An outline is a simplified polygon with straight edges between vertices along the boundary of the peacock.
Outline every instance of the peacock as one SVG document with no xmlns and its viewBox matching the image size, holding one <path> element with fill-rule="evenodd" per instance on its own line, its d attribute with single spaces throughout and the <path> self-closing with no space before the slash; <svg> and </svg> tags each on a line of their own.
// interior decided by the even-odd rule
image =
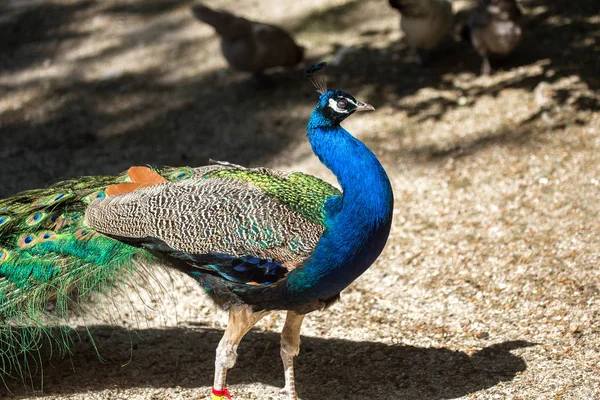
<svg viewBox="0 0 600 400">
<path fill-rule="evenodd" d="M 278 67 L 292 68 L 303 60 L 304 48 L 296 44 L 291 35 L 278 26 L 248 20 L 225 11 L 212 9 L 202 4 L 197 4 L 192 7 L 192 12 L 197 19 L 212 26 L 221 38 L 221 48 L 223 55 L 231 67 L 240 71 L 252 73 L 259 79 L 264 79 L 263 72 L 269 68 Z"/>
<path fill-rule="evenodd" d="M 405 34 L 412 51 L 416 54 L 419 62 L 423 62 L 427 60 L 432 50 L 435 49 L 443 38 L 448 35 L 452 27 L 454 18 L 451 1 L 447 0 L 389 0 L 390 6 L 398 10 L 402 15 L 400 24 L 401 28 Z"/>
<path fill-rule="evenodd" d="M 514 49 L 521 40 L 523 33 L 521 22 L 522 13 L 516 0 L 479 0 L 478 4 L 471 12 L 463 36 L 470 36 L 473 47 L 482 58 L 481 75 L 489 75 L 491 71 L 491 67 L 489 59 L 490 56 L 505 56 L 514 50 Z"/>
<path fill-rule="evenodd" d="M 306 73 L 321 96 L 308 121 L 306 134 L 315 156 L 336 175 L 342 191 L 318 178 L 301 172 L 283 172 L 265 168 L 248 168 L 226 162 L 216 162 L 197 168 L 156 168 L 137 166 L 120 175 L 84 177 L 58 183 L 45 189 L 31 190 L 0 201 L 0 343 L 18 342 L 0 355 L 4 371 L 18 367 L 19 353 L 27 349 L 16 327 L 27 325 L 30 337 L 45 326 L 46 316 L 68 318 L 71 307 L 83 304 L 93 295 L 110 293 L 123 279 L 142 266 L 153 269 L 157 265 L 183 272 L 193 278 L 216 304 L 229 312 L 228 324 L 216 351 L 213 400 L 231 399 L 226 382 L 227 371 L 235 365 L 238 345 L 245 334 L 265 315 L 276 310 L 287 311 L 281 338 L 281 357 L 284 368 L 286 397 L 290 400 L 296 399 L 293 359 L 299 352 L 301 326 L 306 313 L 323 309 L 338 300 L 341 291 L 361 275 L 376 259 L 384 248 L 391 226 L 393 206 L 393 192 L 385 171 L 374 154 L 339 124 L 356 111 L 375 110 L 371 106 L 340 90 L 327 90 L 324 63 L 309 67 Z"/>
</svg>

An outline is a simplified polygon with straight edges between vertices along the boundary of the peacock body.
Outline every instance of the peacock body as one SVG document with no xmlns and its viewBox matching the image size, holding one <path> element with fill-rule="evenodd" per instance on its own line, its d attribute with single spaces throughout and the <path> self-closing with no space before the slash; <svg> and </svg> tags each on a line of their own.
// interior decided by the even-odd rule
<svg viewBox="0 0 600 400">
<path fill-rule="evenodd" d="M 213 399 L 230 398 L 226 388 L 226 371 L 235 364 L 237 346 L 246 332 L 270 310 L 288 310 L 281 350 L 289 399 L 296 399 L 292 359 L 298 353 L 300 327 L 305 314 L 324 307 L 338 298 L 340 292 L 368 268 L 383 249 L 390 229 L 393 195 L 387 176 L 373 153 L 339 125 L 349 114 L 373 108 L 340 91 L 324 89 L 323 63 L 309 70 L 309 74 L 322 96 L 309 121 L 307 135 L 315 154 L 338 178 L 342 191 L 315 177 L 301 173 L 286 173 L 263 168 L 246 168 L 228 163 L 220 163 L 198 168 L 162 168 L 134 167 L 119 176 L 86 177 L 59 183 L 46 189 L 28 191 L 0 202 L 0 342 L 10 343 L 17 326 L 44 329 L 48 316 L 68 317 L 70 309 L 93 294 L 108 292 L 139 265 L 160 264 L 185 272 L 196 280 L 216 303 L 230 311 L 229 324 L 217 350 Z M 0 354 L 6 372 L 17 369 L 23 338 Z"/>
</svg>

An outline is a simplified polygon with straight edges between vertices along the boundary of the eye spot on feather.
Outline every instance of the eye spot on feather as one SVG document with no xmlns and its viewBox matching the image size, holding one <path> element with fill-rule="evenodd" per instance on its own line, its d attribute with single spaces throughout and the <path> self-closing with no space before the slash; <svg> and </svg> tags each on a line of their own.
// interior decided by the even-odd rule
<svg viewBox="0 0 600 400">
<path fill-rule="evenodd" d="M 57 238 L 55 233 L 51 231 L 43 231 L 38 234 L 38 239 L 40 242 L 44 242 L 53 241 Z"/>
<path fill-rule="evenodd" d="M 19 237 L 17 244 L 19 248 L 23 249 L 31 247 L 35 245 L 38 241 L 37 237 L 31 234 L 24 234 Z"/>
<path fill-rule="evenodd" d="M 31 226 L 37 224 L 43 220 L 45 216 L 45 213 L 41 212 L 36 212 L 28 217 L 26 221 L 27 224 Z"/>
<path fill-rule="evenodd" d="M 104 191 L 96 191 L 98 192 L 94 192 L 84 197 L 82 200 L 84 203 L 89 204 L 98 199 L 103 199 L 107 196 L 106 195 Z"/>
<path fill-rule="evenodd" d="M 0 263 L 2 263 L 9 259 L 9 255 L 8 251 L 4 250 L 5 249 L 0 249 Z"/>
<path fill-rule="evenodd" d="M 184 180 L 190 178 L 193 174 L 191 170 L 183 170 L 179 169 L 171 172 L 166 175 L 166 178 L 171 181 L 179 181 Z"/>
<path fill-rule="evenodd" d="M 85 238 L 90 233 L 87 230 L 82 228 L 83 229 L 79 229 L 76 233 L 76 237 L 79 239 Z"/>
<path fill-rule="evenodd" d="M 58 194 L 54 194 L 47 196 L 46 196 L 35 201 L 31 204 L 32 207 L 45 206 L 47 206 L 66 198 L 72 196 L 72 194 L 66 193 L 60 193 Z"/>
<path fill-rule="evenodd" d="M 91 230 L 84 228 L 79 228 L 75 233 L 75 238 L 78 240 L 89 240 L 99 235 L 95 232 Z"/>
<path fill-rule="evenodd" d="M 67 222 L 63 216 L 57 214 L 53 214 L 50 219 L 53 223 L 48 224 L 47 228 L 57 231 L 61 229 L 66 225 L 67 225 Z"/>
<path fill-rule="evenodd" d="M 6 216 L 0 216 L 0 226 L 4 225 L 6 223 L 10 220 L 10 217 Z"/>
</svg>

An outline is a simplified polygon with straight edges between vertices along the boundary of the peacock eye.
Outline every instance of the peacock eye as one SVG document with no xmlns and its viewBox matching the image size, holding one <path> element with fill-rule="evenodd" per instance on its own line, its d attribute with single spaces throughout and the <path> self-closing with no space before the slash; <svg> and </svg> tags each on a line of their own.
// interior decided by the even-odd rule
<svg viewBox="0 0 600 400">
<path fill-rule="evenodd" d="M 337 105 L 338 108 L 343 110 L 344 109 L 347 107 L 347 100 L 345 98 L 341 98 L 343 99 L 338 100 Z"/>
</svg>

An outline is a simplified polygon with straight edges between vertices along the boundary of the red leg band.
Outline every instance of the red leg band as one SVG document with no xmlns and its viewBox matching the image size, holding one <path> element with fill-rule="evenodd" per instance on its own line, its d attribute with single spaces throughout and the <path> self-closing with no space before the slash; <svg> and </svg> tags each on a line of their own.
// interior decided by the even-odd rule
<svg viewBox="0 0 600 400">
<path fill-rule="evenodd" d="M 223 390 L 218 390 L 213 387 L 212 390 L 212 397 L 211 395 L 212 400 L 220 400 L 225 399 L 232 400 L 232 399 L 227 389 L 228 388 L 221 389 Z"/>
</svg>

